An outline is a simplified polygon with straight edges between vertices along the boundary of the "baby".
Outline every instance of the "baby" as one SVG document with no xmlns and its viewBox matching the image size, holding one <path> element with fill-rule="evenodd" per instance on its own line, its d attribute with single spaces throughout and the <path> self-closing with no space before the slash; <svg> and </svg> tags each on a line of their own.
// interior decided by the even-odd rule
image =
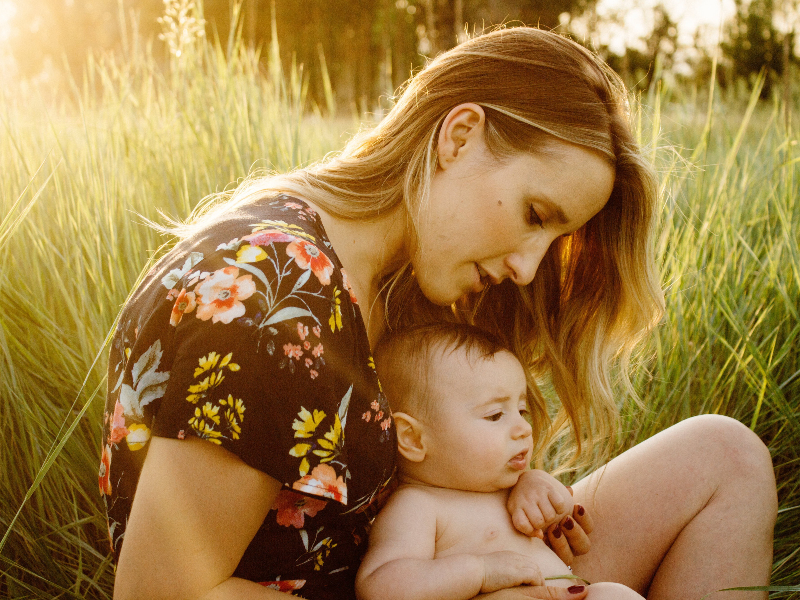
<svg viewBox="0 0 800 600">
<path fill-rule="evenodd" d="M 397 597 L 406 600 L 467 600 L 482 594 L 520 585 L 547 585 L 566 588 L 564 598 L 599 600 L 643 600 L 641 596 L 626 586 L 614 583 L 596 583 L 585 589 L 581 581 L 567 578 L 544 581 L 544 577 L 569 576 L 571 571 L 539 537 L 528 537 L 514 528 L 506 506 L 509 492 L 529 466 L 533 450 L 532 427 L 526 419 L 528 410 L 526 374 L 518 359 L 493 336 L 475 327 L 441 323 L 387 336 L 376 349 L 375 357 L 383 388 L 392 406 L 398 439 L 400 484 L 375 521 L 369 535 L 369 548 L 357 576 L 356 590 L 359 600 L 384 600 Z M 552 490 L 539 496 L 546 500 L 554 496 Z M 552 505 L 542 512 L 559 513 Z M 554 505 L 565 506 L 555 497 Z"/>
</svg>

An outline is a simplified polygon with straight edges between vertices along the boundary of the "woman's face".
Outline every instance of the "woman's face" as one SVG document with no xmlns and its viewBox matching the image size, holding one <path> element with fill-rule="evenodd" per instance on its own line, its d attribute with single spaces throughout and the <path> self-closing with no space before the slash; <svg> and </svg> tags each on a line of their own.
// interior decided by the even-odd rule
<svg viewBox="0 0 800 600">
<path fill-rule="evenodd" d="M 488 151 L 481 132 L 478 136 L 465 137 L 449 149 L 454 151 L 443 160 L 440 144 L 440 167 L 433 178 L 429 204 L 418 217 L 418 237 L 410 243 L 411 259 L 420 288 L 428 299 L 437 304 L 447 305 L 472 292 L 480 292 L 487 283 L 496 284 L 507 278 L 522 286 L 531 282 L 546 251 L 556 238 L 579 229 L 606 204 L 612 190 L 615 175 L 612 166 L 598 154 L 579 146 L 557 140 L 549 143 L 543 152 L 516 155 L 499 160 Z"/>
</svg>

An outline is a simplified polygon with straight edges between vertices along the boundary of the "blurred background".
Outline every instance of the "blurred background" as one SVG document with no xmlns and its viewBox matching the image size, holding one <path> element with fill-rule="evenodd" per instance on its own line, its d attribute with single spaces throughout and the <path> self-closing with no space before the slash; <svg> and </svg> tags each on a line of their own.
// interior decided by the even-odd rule
<svg viewBox="0 0 800 600">
<path fill-rule="evenodd" d="M 760 71 L 766 72 L 761 97 L 768 98 L 779 81 L 788 81 L 792 64 L 798 60 L 798 0 L 525 0 L 204 0 L 195 15 L 207 37 L 228 40 L 232 21 L 238 23 L 244 45 L 265 49 L 273 38 L 272 14 L 283 50 L 283 61 L 302 64 L 309 76 L 310 98 L 320 100 L 325 93 L 319 71 L 325 64 L 338 108 L 360 111 L 385 109 L 392 92 L 429 58 L 463 40 L 466 35 L 501 23 L 537 25 L 571 34 L 573 38 L 599 52 L 633 89 L 645 89 L 657 78 L 672 83 L 706 84 L 715 56 L 719 62 L 716 75 L 721 91 L 751 89 Z M 0 74 L 5 81 L 14 78 L 33 79 L 58 88 L 68 73 L 79 80 L 88 53 L 121 49 L 131 31 L 149 41 L 164 33 L 164 24 L 158 21 L 165 8 L 164 0 L 0 0 Z M 157 61 L 165 61 L 169 46 L 157 43 L 151 47 Z"/>
<path fill-rule="evenodd" d="M 430 58 L 468 36 L 499 25 L 535 24 L 565 33 L 602 55 L 631 87 L 631 129 L 646 159 L 656 168 L 661 201 L 655 255 L 661 269 L 667 313 L 635 361 L 634 385 L 642 402 L 619 390 L 622 424 L 613 441 L 619 452 L 690 416 L 708 413 L 726 414 L 749 426 L 767 444 L 774 462 L 780 508 L 775 534 L 771 600 L 800 600 L 800 129 L 798 125 L 800 0 L 448 0 L 0 0 L 0 598 L 111 599 L 114 578 L 104 504 L 98 485 L 104 406 L 109 338 L 128 293 L 172 243 L 144 222 L 187 218 L 207 195 L 232 191 L 245 177 L 307 165 L 341 149 L 350 137 L 385 114 L 399 85 Z M 582 473 L 565 473 L 563 482 L 574 482 Z M 559 466 L 549 454 L 547 468 Z"/>
</svg>

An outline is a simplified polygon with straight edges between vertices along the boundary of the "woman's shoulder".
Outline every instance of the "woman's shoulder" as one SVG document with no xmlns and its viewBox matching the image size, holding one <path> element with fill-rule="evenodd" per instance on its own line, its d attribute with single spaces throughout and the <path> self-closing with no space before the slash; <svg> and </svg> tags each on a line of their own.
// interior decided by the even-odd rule
<svg viewBox="0 0 800 600">
<path fill-rule="evenodd" d="M 180 241 L 149 270 L 143 282 L 129 300 L 128 307 L 138 312 L 165 294 L 177 297 L 180 292 L 210 278 L 214 286 L 219 278 L 229 278 L 234 270 L 238 273 L 244 271 L 257 287 L 274 284 L 277 273 L 281 282 L 288 283 L 292 278 L 305 281 L 313 273 L 324 288 L 330 285 L 333 274 L 342 268 L 331 246 L 317 213 L 302 200 L 285 195 L 256 200 L 233 210 L 203 229 Z M 301 269 L 285 270 L 286 260 L 293 260 Z M 329 290 L 319 290 L 335 294 L 334 286 Z"/>
</svg>

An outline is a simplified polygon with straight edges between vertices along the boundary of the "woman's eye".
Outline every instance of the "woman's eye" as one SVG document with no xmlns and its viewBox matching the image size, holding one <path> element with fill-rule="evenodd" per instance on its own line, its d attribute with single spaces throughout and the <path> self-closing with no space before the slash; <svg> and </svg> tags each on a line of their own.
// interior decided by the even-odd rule
<svg viewBox="0 0 800 600">
<path fill-rule="evenodd" d="M 542 227 L 544 223 L 536 211 L 536 210 L 533 204 L 528 205 L 528 211 L 527 220 L 530 225 L 536 225 Z"/>
<path fill-rule="evenodd" d="M 503 413 L 502 412 L 498 412 L 487 416 L 484 418 L 490 421 L 498 421 L 501 417 Z"/>
</svg>

